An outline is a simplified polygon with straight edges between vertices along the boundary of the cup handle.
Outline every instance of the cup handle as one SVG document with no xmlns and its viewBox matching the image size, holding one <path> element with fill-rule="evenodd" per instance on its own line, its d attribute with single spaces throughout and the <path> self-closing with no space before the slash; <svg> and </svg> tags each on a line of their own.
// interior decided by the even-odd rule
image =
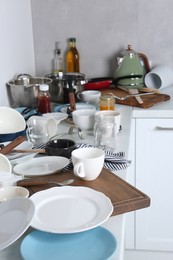
<svg viewBox="0 0 173 260">
<path fill-rule="evenodd" d="M 81 178 L 84 178 L 85 177 L 85 173 L 83 163 L 81 162 L 79 162 L 75 164 L 74 167 L 73 171 L 75 175 Z"/>
</svg>

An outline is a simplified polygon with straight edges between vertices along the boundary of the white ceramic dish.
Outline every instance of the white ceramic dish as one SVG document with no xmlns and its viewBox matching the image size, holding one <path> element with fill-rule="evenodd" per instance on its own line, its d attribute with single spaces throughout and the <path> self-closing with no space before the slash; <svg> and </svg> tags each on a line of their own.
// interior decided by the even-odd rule
<svg viewBox="0 0 173 260">
<path fill-rule="evenodd" d="M 95 114 L 96 110 L 92 109 L 80 109 L 76 110 L 72 112 L 72 116 L 74 124 L 82 130 L 89 130 L 94 128 L 95 118 Z"/>
<path fill-rule="evenodd" d="M 47 113 L 43 114 L 43 117 L 50 118 L 54 118 L 57 122 L 58 125 L 62 120 L 65 120 L 68 116 L 68 114 L 67 113 L 57 112 L 53 112 L 51 113 Z"/>
<path fill-rule="evenodd" d="M 36 230 L 27 235 L 22 242 L 21 247 L 21 253 L 24 259 L 29 259 L 36 260 L 40 259 L 45 260 L 49 259 L 54 260 L 60 259 L 63 260 L 98 260 L 102 259 L 107 260 L 112 256 L 115 251 L 117 247 L 117 243 L 116 239 L 111 232 L 106 229 L 102 227 L 98 227 L 88 231 L 75 234 L 53 234 Z M 49 256 L 51 251 L 51 257 Z"/>
<path fill-rule="evenodd" d="M 78 98 L 84 102 L 98 102 L 100 98 L 101 94 L 101 92 L 96 90 L 88 90 L 80 92 L 77 94 L 77 96 Z"/>
<path fill-rule="evenodd" d="M 15 167 L 14 165 L 13 171 L 17 174 L 24 176 L 42 176 L 52 174 L 58 171 L 59 171 L 65 167 L 69 164 L 69 159 L 65 158 L 66 157 L 54 156 L 44 156 L 42 157 L 34 158 L 26 162 L 18 164 Z"/>
<path fill-rule="evenodd" d="M 83 103 L 76 103 L 76 107 L 77 111 L 79 109 L 92 109 L 96 110 L 96 106 L 91 104 Z M 60 109 L 61 112 L 66 113 L 67 113 L 67 109 L 69 106 L 69 104 L 68 104 L 64 106 Z"/>
<path fill-rule="evenodd" d="M 31 142 L 25 141 L 19 145 L 16 147 L 15 146 L 15 150 L 26 149 L 32 149 L 33 145 Z M 22 156 L 26 156 L 29 154 L 27 153 L 19 153 L 12 152 L 6 155 L 9 160 L 11 160 L 22 157 Z M 5 146 L 11 142 L 3 142 L 5 143 L 1 143 Z"/>
<path fill-rule="evenodd" d="M 113 212 L 113 207 L 111 202 L 109 198 L 102 193 L 89 188 L 68 186 L 60 188 L 56 187 L 41 191 L 34 194 L 30 198 L 34 203 L 36 208 L 36 212 L 31 224 L 32 227 L 37 229 L 43 231 L 54 233 L 74 233 L 88 230 L 98 226 L 105 222 Z"/>
<path fill-rule="evenodd" d="M 26 128 L 26 123 L 22 115 L 17 111 L 16 110 L 9 107 L 4 107 L 0 106 L 0 134 L 4 134 L 15 133 L 22 131 Z"/>
<path fill-rule="evenodd" d="M 0 173 L 6 173 L 4 172 L 9 173 L 11 173 L 12 169 L 11 163 L 10 162 L 6 156 L 2 154 L 0 154 Z"/>
<path fill-rule="evenodd" d="M 35 208 L 34 204 L 30 199 L 26 198 L 17 198 L 1 203 L 0 204 L 0 250 L 1 250 L 7 247 L 13 243 L 26 231 L 30 224 L 35 212 Z"/>
<path fill-rule="evenodd" d="M 30 197 L 29 196 L 29 192 L 26 188 L 17 186 L 8 186 L 6 187 L 1 187 L 0 190 L 0 202 L 8 201 L 8 200 L 21 197 L 26 198 Z"/>
</svg>

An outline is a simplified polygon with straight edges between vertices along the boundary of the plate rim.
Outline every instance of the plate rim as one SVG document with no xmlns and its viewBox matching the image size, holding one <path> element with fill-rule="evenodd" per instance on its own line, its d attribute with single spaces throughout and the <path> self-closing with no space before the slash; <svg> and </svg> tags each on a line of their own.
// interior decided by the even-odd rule
<svg viewBox="0 0 173 260">
<path fill-rule="evenodd" d="M 49 175 L 61 170 L 68 165 L 70 161 L 69 160 L 68 158 L 60 156 L 41 156 L 43 157 L 39 157 L 33 158 L 26 162 L 20 163 L 14 166 L 13 171 L 16 173 L 14 174 L 25 176 L 33 176 L 31 177 L 38 176 L 42 176 Z M 39 162 L 49 163 L 49 161 L 53 161 L 56 162 L 53 160 L 61 160 L 63 159 L 64 161 L 64 165 L 52 171 L 47 171 L 43 173 L 44 172 L 31 174 L 25 174 L 22 169 L 22 172 L 20 173 L 18 172 L 18 168 L 19 168 L 20 172 L 22 167 L 26 167 L 32 164 L 33 166 L 35 162 L 36 163 L 41 163 Z M 16 170 L 17 168 L 17 172 Z"/>
<path fill-rule="evenodd" d="M 20 220 L 20 228 L 16 233 L 16 234 L 13 233 L 11 238 L 4 242 L 1 242 L 0 246 L 0 250 L 2 250 L 6 248 L 12 244 L 19 238 L 21 237 L 28 228 L 29 227 L 33 217 L 34 217 L 35 211 L 35 204 L 28 198 L 16 198 L 0 203 L 0 216 L 5 213 L 7 214 L 8 211 L 11 212 L 10 209 L 10 205 L 12 210 L 19 210 L 19 208 L 24 215 L 23 218 L 25 215 L 25 223 L 23 223 L 23 228 L 21 222 Z M 13 221 L 13 223 L 16 223 L 16 221 Z M 23 207 L 23 211 L 22 209 L 21 207 Z M 7 225 L 8 227 L 8 222 Z M 16 205 L 16 209 L 15 207 Z M 8 219 L 7 217 L 6 219 Z"/>
<path fill-rule="evenodd" d="M 111 202 L 110 198 L 103 193 L 99 191 L 97 191 L 91 188 L 82 186 L 65 186 L 60 189 L 58 188 L 60 187 L 55 187 L 40 191 L 34 194 L 29 198 L 34 202 L 36 209 L 35 215 L 31 223 L 32 227 L 42 231 L 53 233 L 69 234 L 74 233 L 85 231 L 96 227 L 104 223 L 111 215 L 113 211 L 113 206 Z M 97 207 L 99 202 L 100 204 L 99 198 L 103 204 L 104 201 L 104 210 L 108 210 L 102 215 L 100 220 L 95 222 L 92 220 L 89 226 L 88 222 L 86 226 L 86 224 L 81 227 L 81 224 L 79 227 L 73 228 L 62 228 L 53 227 L 55 228 L 46 227 L 37 223 L 37 210 L 40 209 L 39 204 L 43 205 L 44 197 L 46 197 L 46 202 L 48 197 L 49 203 L 51 199 L 55 201 L 56 198 L 64 196 L 66 197 L 65 195 L 69 196 L 71 192 L 72 196 L 75 192 L 77 193 L 79 198 L 81 198 L 81 192 L 88 194 L 89 194 L 93 196 L 89 198 L 92 199 L 95 203 L 94 199 L 94 195 L 97 199 Z M 103 210 L 102 206 L 100 209 Z M 39 201 L 40 197 L 42 199 Z M 102 210 L 101 213 L 103 213 Z"/>
</svg>

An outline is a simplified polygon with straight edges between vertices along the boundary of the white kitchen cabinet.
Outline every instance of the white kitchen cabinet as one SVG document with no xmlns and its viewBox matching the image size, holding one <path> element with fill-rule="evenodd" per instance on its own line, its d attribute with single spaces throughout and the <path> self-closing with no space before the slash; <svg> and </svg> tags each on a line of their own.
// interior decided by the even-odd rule
<svg viewBox="0 0 173 260">
<path fill-rule="evenodd" d="M 131 251 L 126 251 L 126 255 L 125 259 L 132 260 L 144 259 L 151 260 L 160 259 L 164 260 L 173 259 L 173 119 L 159 118 L 138 118 L 133 120 L 135 125 L 135 130 L 132 132 L 135 136 L 135 140 L 133 145 L 135 158 L 134 167 L 134 177 L 129 181 L 134 183 L 137 187 L 147 194 L 151 199 L 151 207 L 136 211 L 127 217 L 126 230 L 126 246 Z M 133 232 L 131 227 L 134 227 Z"/>
</svg>

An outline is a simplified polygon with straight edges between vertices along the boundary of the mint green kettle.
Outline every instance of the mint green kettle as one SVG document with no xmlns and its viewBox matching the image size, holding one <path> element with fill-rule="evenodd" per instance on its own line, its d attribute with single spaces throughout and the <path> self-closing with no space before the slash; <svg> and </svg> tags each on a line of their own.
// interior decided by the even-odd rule
<svg viewBox="0 0 173 260">
<path fill-rule="evenodd" d="M 117 86 L 120 86 L 124 88 L 131 89 L 139 89 L 144 87 L 144 80 L 145 74 L 149 72 L 150 70 L 148 59 L 145 54 L 135 52 L 131 49 L 131 45 L 128 45 L 128 47 L 125 51 L 121 53 L 121 56 L 117 58 L 117 68 L 114 76 L 117 80 Z"/>
</svg>

